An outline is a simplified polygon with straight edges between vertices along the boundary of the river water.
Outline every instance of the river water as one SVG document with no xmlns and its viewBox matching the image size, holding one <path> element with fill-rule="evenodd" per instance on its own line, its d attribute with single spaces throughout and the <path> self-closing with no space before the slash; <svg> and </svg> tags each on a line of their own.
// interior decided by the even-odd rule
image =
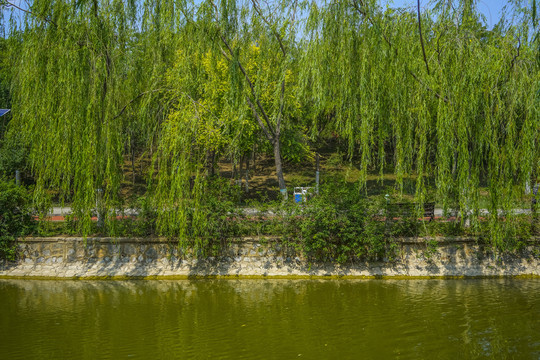
<svg viewBox="0 0 540 360">
<path fill-rule="evenodd" d="M 409 359 L 505 358 L 540 359 L 540 279 L 506 279 L 442 280 L 258 280 L 98 281 L 0 280 L 0 359 L 248 359 L 381 359 L 386 358 Z"/>
</svg>

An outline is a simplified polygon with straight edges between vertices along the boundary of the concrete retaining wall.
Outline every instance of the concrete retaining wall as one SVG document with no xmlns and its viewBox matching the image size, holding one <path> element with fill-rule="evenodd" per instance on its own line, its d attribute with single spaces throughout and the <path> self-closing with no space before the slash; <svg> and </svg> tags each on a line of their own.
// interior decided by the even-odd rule
<svg viewBox="0 0 540 360">
<path fill-rule="evenodd" d="M 77 278 L 128 278 L 233 276 L 260 277 L 325 277 L 330 276 L 363 277 L 441 277 L 518 276 L 525 275 L 540 276 L 540 242 L 532 241 L 514 254 L 495 255 L 488 246 L 480 245 L 471 239 L 436 239 L 438 244 L 435 250 L 429 251 L 427 244 L 423 239 L 403 239 L 399 241 L 395 259 L 384 259 L 380 261 L 356 261 L 338 265 L 330 263 L 312 262 L 293 249 L 284 247 L 278 239 L 245 239 L 224 244 L 216 255 L 203 258 L 194 256 L 191 252 L 183 253 L 175 243 L 164 239 L 94 238 L 83 239 L 79 238 L 31 238 L 18 241 L 19 259 L 16 263 L 0 263 L 0 277 Z"/>
</svg>

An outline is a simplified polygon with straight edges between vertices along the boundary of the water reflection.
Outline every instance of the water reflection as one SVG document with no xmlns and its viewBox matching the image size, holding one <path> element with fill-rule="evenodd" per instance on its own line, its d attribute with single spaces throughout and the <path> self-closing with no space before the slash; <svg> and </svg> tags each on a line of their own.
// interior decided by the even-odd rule
<svg viewBox="0 0 540 360">
<path fill-rule="evenodd" d="M 0 280 L 0 352 L 3 358 L 164 358 L 212 358 L 216 357 L 278 359 L 302 356 L 308 358 L 386 358 L 513 357 L 540 358 L 540 280 L 503 279 L 498 280 L 211 280 L 179 281 L 48 281 Z"/>
</svg>

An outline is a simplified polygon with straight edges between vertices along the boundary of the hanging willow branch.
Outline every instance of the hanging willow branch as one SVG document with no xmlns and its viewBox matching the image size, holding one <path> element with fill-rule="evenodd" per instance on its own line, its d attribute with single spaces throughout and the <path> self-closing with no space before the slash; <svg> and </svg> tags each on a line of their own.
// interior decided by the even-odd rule
<svg viewBox="0 0 540 360">
<path fill-rule="evenodd" d="M 367 19 L 374 27 L 378 28 L 383 37 L 383 38 L 390 48 L 393 48 L 395 54 L 397 58 L 398 55 L 398 49 L 392 45 L 390 40 L 385 33 L 381 30 L 379 26 L 365 10 L 365 5 L 363 0 L 352 0 L 355 9 Z M 442 95 L 430 87 L 423 83 L 417 75 L 413 71 L 409 69 L 407 65 L 406 66 L 407 72 L 417 81 L 425 87 L 429 91 L 434 94 L 438 98 L 444 100 L 445 102 L 449 102 L 449 99 L 445 96 Z M 427 59 L 425 59 L 426 62 L 426 68 L 427 66 Z M 429 67 L 428 69 L 428 76 L 429 74 Z M 425 53 L 423 57 L 425 58 Z M 422 47 L 423 49 L 423 42 Z"/>
<path fill-rule="evenodd" d="M 309 134 L 315 142 L 336 136 L 347 141 L 352 165 L 358 166 L 360 183 L 365 186 L 369 175 L 378 172 L 381 180 L 391 168 L 395 174 L 397 186 L 402 192 L 404 179 L 414 180 L 414 197 L 420 205 L 429 197 L 470 219 L 472 226 L 479 226 L 480 203 L 489 203 L 489 226 L 498 245 L 515 234 L 510 215 L 500 222 L 499 209 L 510 213 L 515 203 L 523 204 L 523 186 L 538 174 L 538 69 L 532 65 L 538 53 L 536 40 L 529 41 L 530 21 L 536 29 L 536 13 L 522 24 L 510 24 L 497 31 L 487 31 L 471 1 L 460 1 L 460 7 L 421 13 L 419 0 L 415 13 L 379 12 L 369 8 L 376 1 L 358 0 L 311 3 L 308 19 L 295 19 L 306 14 L 301 1 L 279 0 L 267 9 L 261 0 L 240 3 L 233 0 L 195 2 L 193 12 L 171 0 L 137 3 L 128 0 L 67 2 L 60 0 L 36 0 L 28 10 L 12 5 L 26 14 L 14 72 L 12 133 L 22 134 L 30 150 L 30 164 L 37 183 L 35 197 L 44 201 L 52 190 L 71 203 L 84 233 L 88 235 L 99 192 L 110 212 L 119 207 L 127 142 L 140 146 L 142 153 L 153 153 L 152 184 L 149 194 L 158 215 L 158 227 L 162 234 L 182 237 L 207 235 L 205 217 L 206 176 L 216 153 L 239 157 L 251 150 L 262 134 L 270 141 L 278 170 L 283 152 L 295 153 Z M 436 41 L 437 61 L 430 62 L 427 53 Z M 306 24 L 305 36 L 296 36 L 296 24 Z M 178 18 L 178 9 L 186 18 Z"/>
<path fill-rule="evenodd" d="M 157 92 L 160 92 L 164 90 L 165 89 L 154 89 L 152 90 L 146 91 L 139 94 L 123 106 L 119 113 L 114 116 L 113 119 L 114 120 L 121 116 L 128 107 L 130 105 L 143 96 L 146 95 Z"/>
<path fill-rule="evenodd" d="M 272 25 L 267 19 L 262 12 L 259 5 L 257 0 L 251 0 L 253 7 L 257 13 L 269 28 L 270 29 L 277 40 L 279 44 L 281 51 L 284 56 L 286 56 L 286 54 L 285 45 L 284 45 L 280 35 L 277 32 Z"/>
<path fill-rule="evenodd" d="M 430 71 L 429 66 L 426 55 L 423 38 L 422 32 L 421 21 L 420 4 L 420 0 L 417 0 L 417 6 L 418 22 L 418 26 L 420 41 L 421 44 L 424 61 L 427 71 L 428 75 L 430 75 Z"/>
<path fill-rule="evenodd" d="M 521 40 L 518 36 L 518 43 L 517 52 L 514 56 L 511 61 L 510 68 L 511 71 L 514 66 L 514 64 L 516 60 L 520 55 L 521 41 Z"/>
<path fill-rule="evenodd" d="M 40 19 L 55 26 L 57 26 L 57 24 L 49 18 L 35 13 L 27 9 L 25 9 L 7 0 L 4 0 L 5 4 L 7 4 L 8 7 L 12 7 L 32 16 Z"/>
</svg>

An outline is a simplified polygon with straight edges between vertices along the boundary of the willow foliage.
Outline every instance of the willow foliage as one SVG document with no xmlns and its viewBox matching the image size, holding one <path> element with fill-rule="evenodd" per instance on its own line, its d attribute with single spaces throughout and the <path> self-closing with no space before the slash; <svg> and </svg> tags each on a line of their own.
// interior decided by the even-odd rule
<svg viewBox="0 0 540 360">
<path fill-rule="evenodd" d="M 188 240 L 195 239 L 195 246 L 202 249 L 201 240 L 205 235 L 207 212 L 202 203 L 207 199 L 208 155 L 210 151 L 216 152 L 231 151 L 238 147 L 237 117 L 236 108 L 228 100 L 229 87 L 228 76 L 228 64 L 211 50 L 187 52 L 186 49 L 179 49 L 175 63 L 167 72 L 167 85 L 174 99 L 170 111 L 162 125 L 156 154 L 154 160 L 157 169 L 153 197 L 158 214 L 158 228 L 161 233 L 178 237 L 182 244 L 186 245 Z"/>
<path fill-rule="evenodd" d="M 487 30 L 472 1 L 463 1 L 456 4 L 442 2 L 418 18 L 414 12 L 390 9 L 384 11 L 371 1 L 330 1 L 319 7 L 313 4 L 307 24 L 308 38 L 303 67 L 303 96 L 314 99 L 319 114 L 330 113 L 335 116 L 335 129 L 349 140 L 351 155 L 359 152 L 362 174 L 361 185 L 365 184 L 367 171 L 377 166 L 382 172 L 388 164 L 393 167 L 400 187 L 406 175 L 413 175 L 416 179 L 416 200 L 423 204 L 431 184 L 436 186 L 438 199 L 446 209 L 457 208 L 462 219 L 470 217 L 475 226 L 479 215 L 479 192 L 482 187 L 488 188 L 494 242 L 499 244 L 506 230 L 500 229 L 499 210 L 508 216 L 533 175 L 538 173 L 538 118 L 537 114 L 538 72 L 528 24 L 528 10 L 520 9 L 524 15 L 518 25 L 508 25 L 502 21 L 492 30 Z M 423 37 L 419 36 L 420 24 L 423 30 Z"/>
<path fill-rule="evenodd" d="M 37 181 L 36 200 L 45 200 L 50 189 L 59 190 L 62 198 L 71 201 L 84 233 L 88 232 L 92 210 L 103 193 L 104 209 L 116 209 L 122 201 L 119 195 L 124 157 L 138 145 L 140 152 L 154 154 L 149 188 L 162 233 L 182 238 L 204 236 L 205 220 L 204 204 L 209 152 L 235 157 L 245 153 L 263 139 L 273 152 L 281 190 L 286 190 L 281 161 L 288 154 L 310 154 L 304 138 L 318 139 L 317 129 L 325 125 L 348 141 L 350 158 L 360 163 L 360 187 L 364 187 L 369 173 L 394 171 L 401 191 L 406 177 L 416 180 L 416 201 L 421 205 L 431 196 L 447 210 L 457 209 L 461 218 L 478 226 L 483 188 L 487 190 L 492 239 L 497 246 L 512 233 L 511 211 L 521 199 L 526 185 L 539 174 L 538 124 L 540 44 L 536 1 L 526 8 L 518 0 L 510 2 L 505 17 L 489 31 L 473 0 L 431 2 L 430 10 L 381 8 L 375 0 L 319 1 L 276 0 L 262 7 L 260 1 L 201 1 L 147 0 L 141 4 L 127 0 L 34 0 L 18 33 L 20 54 L 12 74 L 13 119 L 10 130 L 21 135 L 30 149 L 31 165 Z M 500 221 L 501 213 L 510 221 Z"/>
<path fill-rule="evenodd" d="M 286 137 L 298 133 L 299 126 L 296 121 L 300 106 L 295 95 L 297 85 L 293 70 L 295 63 L 294 25 L 287 24 L 286 19 L 292 16 L 294 2 L 282 2 L 273 4 L 273 12 L 260 7 L 257 2 L 209 1 L 198 4 L 186 4 L 181 10 L 184 16 L 185 25 L 179 33 L 176 60 L 167 73 L 167 85 L 173 100 L 173 106 L 161 129 L 158 151 L 155 158 L 157 171 L 154 199 L 159 216 L 158 223 L 162 233 L 177 236 L 185 243 L 189 238 L 197 240 L 195 244 L 198 248 L 208 224 L 207 220 L 212 210 L 202 205 L 207 202 L 209 153 L 227 156 L 236 159 L 252 151 L 254 145 L 266 142 L 273 151 L 280 188 L 286 192 L 281 164 L 282 158 L 281 143 L 296 144 L 300 142 Z"/>
<path fill-rule="evenodd" d="M 36 0 L 31 5 L 24 20 L 21 51 L 15 70 L 13 88 L 13 119 L 10 130 L 14 133 L 22 133 L 30 149 L 31 166 L 37 182 L 35 198 L 38 202 L 46 201 L 49 189 L 58 190 L 62 201 L 66 199 L 71 203 L 83 233 L 88 233 L 93 209 L 104 212 L 108 209 L 117 209 L 120 201 L 119 193 L 126 136 L 136 136 L 135 132 L 151 134 L 152 124 L 132 120 L 149 118 L 146 114 L 154 112 L 144 100 L 138 104 L 143 111 L 137 117 L 130 104 L 142 95 L 151 91 L 164 69 L 162 60 L 166 55 L 161 37 L 172 32 L 154 28 L 161 23 L 155 19 L 174 16 L 164 11 L 157 12 L 158 5 L 149 1 L 140 8 L 133 2 L 120 0 L 90 1 Z M 141 9 L 145 11 L 142 20 L 137 17 Z M 138 30 L 142 26 L 144 35 Z M 146 26 L 151 21 L 153 27 Z"/>
</svg>

